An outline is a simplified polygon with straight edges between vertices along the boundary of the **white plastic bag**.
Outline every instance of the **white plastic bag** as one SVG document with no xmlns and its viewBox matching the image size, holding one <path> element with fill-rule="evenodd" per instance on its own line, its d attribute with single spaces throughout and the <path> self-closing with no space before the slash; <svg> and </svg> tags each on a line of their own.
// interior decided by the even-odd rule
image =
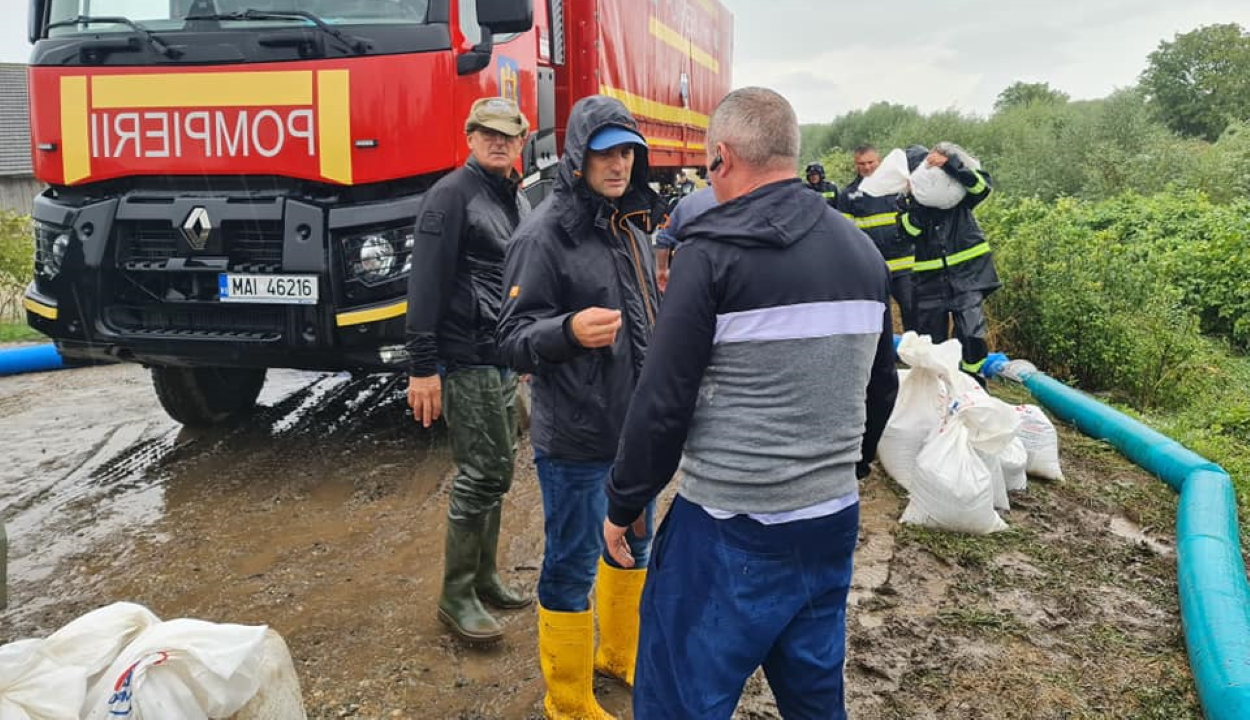
<svg viewBox="0 0 1250 720">
<path fill-rule="evenodd" d="M 999 455 L 1006 491 L 1018 491 L 1027 489 L 1027 475 L 1026 471 L 1028 459 L 1028 455 L 1020 438 L 1016 436 Z"/>
<path fill-rule="evenodd" d="M 47 638 L 41 651 L 56 663 L 63 666 L 81 666 L 91 682 L 112 663 L 125 647 L 144 631 L 160 622 L 159 618 L 145 607 L 131 603 L 119 602 L 92 611 L 70 622 Z"/>
<path fill-rule="evenodd" d="M 905 377 L 900 378 L 900 387 L 894 408 L 878 446 L 878 455 L 886 472 L 904 488 L 910 490 L 918 475 L 917 458 L 926 440 L 942 423 L 951 399 L 950 381 L 953 374 L 957 374 L 961 351 L 958 341 L 953 339 L 935 347 L 928 336 L 918 336 L 914 331 L 905 333 L 898 347 L 898 357 L 911 366 Z"/>
<path fill-rule="evenodd" d="M 978 450 L 977 453 L 988 470 L 990 474 L 993 499 L 993 507 L 997 510 L 1010 511 L 1010 505 L 1000 455 L 987 453 Z"/>
<path fill-rule="evenodd" d="M 1059 456 L 1058 435 L 1054 426 L 1041 408 L 1033 405 L 1022 405 L 1015 408 L 1020 417 L 1021 422 L 1018 434 L 1027 453 L 1027 473 L 1038 478 L 1056 481 L 1063 479 Z"/>
<path fill-rule="evenodd" d="M 950 209 L 959 204 L 966 195 L 966 188 L 942 169 L 923 163 L 910 175 L 911 192 L 916 202 L 923 206 L 940 209 Z"/>
<path fill-rule="evenodd" d="M 87 676 L 82 667 L 59 665 L 42 652 L 43 639 L 20 640 L 0 647 L 0 720 L 77 720 L 87 689 Z"/>
<path fill-rule="evenodd" d="M 270 628 L 265 634 L 260 671 L 260 688 L 256 695 L 234 716 L 233 720 L 305 720 L 306 716 L 298 677 L 289 650 L 282 637 Z"/>
<path fill-rule="evenodd" d="M 931 166 L 924 162 L 911 174 L 910 182 L 912 195 L 919 204 L 929 207 L 941 209 L 950 209 L 959 204 L 967 194 L 966 188 L 943 169 Z M 941 142 L 933 150 L 949 156 L 958 157 L 963 166 L 972 169 L 980 169 L 981 165 L 978 159 L 956 144 L 948 142 Z"/>
<path fill-rule="evenodd" d="M 991 473 L 969 442 L 968 430 L 958 412 L 952 414 L 937 432 L 926 442 L 917 459 L 920 474 L 914 487 L 910 489 L 910 504 L 903 517 L 904 522 L 920 521 L 927 525 L 953 531 L 986 534 L 1002 530 L 1007 527 L 994 509 L 994 496 Z"/>
<path fill-rule="evenodd" d="M 179 619 L 152 626 L 136 638 L 118 657 L 88 693 L 86 718 L 93 720 L 203 720 L 230 717 L 252 699 L 260 687 L 263 644 L 267 627 L 218 624 L 189 619 Z"/>
<path fill-rule="evenodd" d="M 905 153 L 902 149 L 894 149 L 887 154 L 873 174 L 861 181 L 858 189 L 867 195 L 878 197 L 900 194 L 907 191 L 910 176 L 907 159 Z"/>
</svg>

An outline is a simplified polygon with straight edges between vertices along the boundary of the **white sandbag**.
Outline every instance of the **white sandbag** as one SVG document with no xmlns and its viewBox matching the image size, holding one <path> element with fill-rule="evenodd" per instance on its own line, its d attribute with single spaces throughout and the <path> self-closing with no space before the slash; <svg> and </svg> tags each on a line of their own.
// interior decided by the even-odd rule
<svg viewBox="0 0 1250 720">
<path fill-rule="evenodd" d="M 70 622 L 47 638 L 41 651 L 59 665 L 74 665 L 84 668 L 90 682 L 111 665 L 124 648 L 145 630 L 159 623 L 160 619 L 147 608 L 133 603 L 119 602 L 92 611 Z"/>
<path fill-rule="evenodd" d="M 263 646 L 263 655 L 260 665 L 260 687 L 256 695 L 234 716 L 233 720 L 306 720 L 299 680 L 288 648 L 282 637 L 270 628 L 265 634 Z"/>
<path fill-rule="evenodd" d="M 1020 419 L 1014 407 L 992 396 L 966 373 L 958 372 L 951 379 L 954 395 L 951 411 L 960 413 L 964 424 L 968 431 L 969 442 L 977 450 L 989 455 L 998 456 L 1015 437 L 1020 424 Z"/>
<path fill-rule="evenodd" d="M 950 378 L 957 373 L 961 352 L 959 342 L 953 339 L 935 347 L 928 336 L 918 336 L 914 331 L 905 333 L 898 347 L 898 357 L 911 366 L 905 377 L 900 377 L 900 387 L 894 408 L 878 446 L 878 456 L 885 471 L 905 489 L 910 489 L 918 475 L 917 458 L 926 440 L 941 424 L 950 403 Z"/>
<path fill-rule="evenodd" d="M 1004 484 L 1007 491 L 1021 491 L 1027 488 L 1027 469 L 1028 455 L 1020 438 L 1016 436 L 999 455 L 1000 462 L 1003 474 Z"/>
<path fill-rule="evenodd" d="M 1022 405 L 1015 408 L 1020 418 L 1020 426 L 1017 434 L 1027 452 L 1027 473 L 1038 478 L 1059 481 L 1063 479 L 1059 455 L 1058 435 L 1054 426 L 1041 408 L 1034 405 Z"/>
<path fill-rule="evenodd" d="M 1010 503 L 1005 482 L 1000 455 L 987 453 L 977 450 L 978 455 L 990 473 L 993 498 L 993 505 L 996 510 L 1005 511 L 1010 511 Z"/>
<path fill-rule="evenodd" d="M 42 652 L 43 639 L 31 639 L 14 642 L 0 647 L 0 720 L 77 720 L 87 691 L 87 675 L 83 668 L 75 666 L 61 666 Z"/>
<path fill-rule="evenodd" d="M 966 195 L 966 188 L 942 169 L 922 163 L 910 176 L 911 193 L 917 203 L 930 208 L 949 209 L 959 204 Z"/>
<path fill-rule="evenodd" d="M 152 626 L 136 638 L 118 657 L 88 693 L 86 718 L 90 720 L 201 720 L 230 717 L 254 697 L 260 687 L 263 644 L 267 627 L 218 624 L 193 619 L 179 619 Z"/>
<path fill-rule="evenodd" d="M 910 184 L 912 195 L 918 203 L 927 207 L 942 209 L 950 209 L 959 204 L 967 194 L 966 188 L 942 168 L 931 166 L 925 161 L 911 173 Z M 980 161 L 958 145 L 948 142 L 941 142 L 933 150 L 949 157 L 958 157 L 963 166 L 972 169 L 981 169 Z"/>
<path fill-rule="evenodd" d="M 919 475 L 910 492 L 910 505 L 903 519 L 922 518 L 927 525 L 941 529 L 978 534 L 986 534 L 1006 529 L 1006 525 L 994 510 L 994 495 L 991 473 L 969 442 L 968 433 L 960 413 L 956 411 L 925 444 L 917 459 Z"/>
<path fill-rule="evenodd" d="M 906 193 L 910 177 L 907 159 L 905 153 L 902 149 L 894 149 L 887 154 L 873 174 L 861 181 L 858 189 L 867 195 L 877 197 Z"/>
</svg>

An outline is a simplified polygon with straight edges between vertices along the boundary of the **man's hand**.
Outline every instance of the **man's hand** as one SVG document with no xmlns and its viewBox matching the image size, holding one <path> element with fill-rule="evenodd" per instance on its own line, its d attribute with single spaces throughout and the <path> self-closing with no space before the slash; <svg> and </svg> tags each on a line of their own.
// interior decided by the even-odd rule
<svg viewBox="0 0 1250 720">
<path fill-rule="evenodd" d="M 438 374 L 426 377 L 409 377 L 407 397 L 415 421 L 422 423 L 423 427 L 428 428 L 441 416 L 441 380 Z"/>
<path fill-rule="evenodd" d="M 604 533 L 605 545 L 612 559 L 623 568 L 633 568 L 635 564 L 626 536 L 627 530 L 632 528 L 635 537 L 640 538 L 645 536 L 647 531 L 645 510 L 632 524 L 631 528 L 616 526 L 609 518 L 604 520 Z"/>
<path fill-rule="evenodd" d="M 926 164 L 930 166 L 940 168 L 947 163 L 948 157 L 940 152 L 935 150 L 930 152 L 926 159 Z"/>
<path fill-rule="evenodd" d="M 656 250 L 656 266 L 657 270 L 656 274 L 657 284 L 660 291 L 665 292 L 670 273 L 670 262 L 672 250 L 668 248 L 661 247 Z"/>
<path fill-rule="evenodd" d="M 570 321 L 570 328 L 575 338 L 582 347 L 590 349 L 609 346 L 613 344 L 617 333 L 622 325 L 621 311 L 598 307 L 591 307 L 576 313 Z"/>
</svg>

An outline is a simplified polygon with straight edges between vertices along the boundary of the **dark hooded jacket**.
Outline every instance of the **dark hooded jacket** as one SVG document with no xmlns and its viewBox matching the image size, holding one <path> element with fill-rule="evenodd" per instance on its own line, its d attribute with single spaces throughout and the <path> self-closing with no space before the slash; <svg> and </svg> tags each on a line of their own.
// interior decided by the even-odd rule
<svg viewBox="0 0 1250 720">
<path fill-rule="evenodd" d="M 655 321 L 659 298 L 648 234 L 662 215 L 661 198 L 647 185 L 648 159 L 645 149 L 636 148 L 629 190 L 614 202 L 592 191 L 581 174 L 589 140 L 599 129 L 614 125 L 637 131 L 637 124 L 621 102 L 601 95 L 581 99 L 572 110 L 553 195 L 522 222 L 509 246 L 504 269 L 504 302 L 496 336 L 505 362 L 517 371 L 532 374 L 531 440 L 536 450 L 552 457 L 569 460 L 609 460 L 615 455 L 624 416 L 639 375 Z M 591 306 L 621 310 L 623 323 L 612 346 L 594 349 L 582 348 L 570 330 L 572 315 Z"/>
<path fill-rule="evenodd" d="M 631 523 L 682 465 L 680 493 L 688 500 L 718 510 L 751 513 L 787 512 L 854 495 L 857 475 L 865 475 L 893 406 L 897 388 L 887 267 L 868 237 L 794 179 L 770 184 L 702 213 L 680 229 L 682 262 L 676 263 L 644 371 L 631 405 L 608 488 L 610 519 L 619 526 Z"/>
<path fill-rule="evenodd" d="M 424 197 L 416 226 L 408 287 L 407 332 L 408 373 L 414 377 L 426 377 L 435 374 L 440 364 L 450 371 L 463 366 L 500 364 L 494 334 L 501 301 L 501 278 L 505 250 L 511 234 L 531 207 L 523 194 L 518 192 L 518 177 L 506 178 L 486 171 L 471 157 L 466 164 L 440 179 Z"/>
</svg>

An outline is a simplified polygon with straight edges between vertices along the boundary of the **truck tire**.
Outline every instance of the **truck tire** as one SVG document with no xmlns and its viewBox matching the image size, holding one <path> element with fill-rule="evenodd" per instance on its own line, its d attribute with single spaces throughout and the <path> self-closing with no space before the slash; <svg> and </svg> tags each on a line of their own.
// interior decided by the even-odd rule
<svg viewBox="0 0 1250 720">
<path fill-rule="evenodd" d="M 186 426 L 203 427 L 214 425 L 245 413 L 252 408 L 264 384 L 266 373 L 264 368 L 178 367 L 172 366 L 152 366 L 151 373 L 157 397 L 169 416 Z"/>
</svg>

